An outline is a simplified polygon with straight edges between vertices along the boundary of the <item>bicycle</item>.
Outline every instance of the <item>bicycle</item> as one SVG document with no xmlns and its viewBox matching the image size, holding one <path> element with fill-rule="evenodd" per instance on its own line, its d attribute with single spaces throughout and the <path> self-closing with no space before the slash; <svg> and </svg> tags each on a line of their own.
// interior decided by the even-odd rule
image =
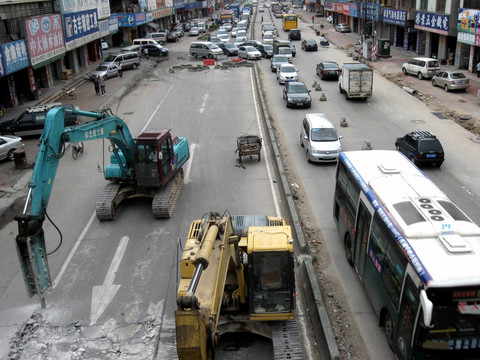
<svg viewBox="0 0 480 360">
<path fill-rule="evenodd" d="M 75 92 L 75 88 L 70 89 L 64 88 L 62 88 L 62 98 L 69 97 L 76 99 L 77 95 Z"/>
<path fill-rule="evenodd" d="M 83 143 L 84 142 L 80 141 L 72 144 L 72 156 L 75 161 L 78 157 L 78 153 L 79 154 L 83 153 L 84 147 Z"/>
</svg>

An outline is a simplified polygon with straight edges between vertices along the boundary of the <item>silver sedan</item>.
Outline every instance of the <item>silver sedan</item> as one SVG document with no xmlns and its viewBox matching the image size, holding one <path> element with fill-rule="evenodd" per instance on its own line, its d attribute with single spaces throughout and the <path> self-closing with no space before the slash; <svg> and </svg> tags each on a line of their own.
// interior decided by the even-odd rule
<svg viewBox="0 0 480 360">
<path fill-rule="evenodd" d="M 14 150 L 24 150 L 25 146 L 22 139 L 19 137 L 11 135 L 4 135 L 0 137 L 0 160 L 9 159 L 7 160 L 14 161 Z"/>
<path fill-rule="evenodd" d="M 459 71 L 439 71 L 432 79 L 432 86 L 436 86 L 443 87 L 446 92 L 453 90 L 466 90 L 469 86 L 469 79 L 465 75 L 465 74 Z"/>
</svg>

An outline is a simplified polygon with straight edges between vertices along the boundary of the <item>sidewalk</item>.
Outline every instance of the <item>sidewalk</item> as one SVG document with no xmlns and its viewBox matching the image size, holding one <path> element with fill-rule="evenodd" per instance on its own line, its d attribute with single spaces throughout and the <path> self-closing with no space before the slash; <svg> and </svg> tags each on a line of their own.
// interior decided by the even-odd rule
<svg viewBox="0 0 480 360">
<path fill-rule="evenodd" d="M 389 77 L 391 81 L 396 83 L 400 86 L 404 85 L 415 90 L 418 98 L 422 99 L 426 97 L 430 100 L 436 100 L 439 106 L 445 108 L 445 112 L 450 112 L 452 121 L 457 120 L 459 116 L 467 116 L 471 117 L 470 123 L 474 123 L 480 130 L 480 101 L 477 97 L 477 93 L 480 89 L 480 78 L 478 78 L 476 73 L 471 73 L 466 70 L 461 70 L 469 80 L 470 85 L 466 92 L 446 92 L 442 89 L 438 87 L 433 87 L 430 80 L 419 80 L 415 77 L 410 75 L 406 76 L 401 73 L 402 64 L 415 57 L 422 56 L 410 51 L 406 51 L 401 47 L 390 46 L 390 58 L 378 58 L 375 62 L 360 58 L 360 61 L 365 63 L 376 70 L 381 74 Z M 324 28 L 320 30 L 330 42 L 339 48 L 353 51 L 353 47 L 356 42 L 361 39 L 360 35 L 355 33 L 339 33 L 334 30 L 334 25 L 327 22 L 326 18 L 322 18 L 315 17 L 314 30 L 320 29 L 320 22 L 324 22 Z M 309 24 L 312 13 L 300 9 L 296 9 L 305 24 Z M 447 70 L 456 70 L 452 65 L 441 65 L 441 68 Z M 310 28 L 313 28 L 310 23 Z"/>
</svg>

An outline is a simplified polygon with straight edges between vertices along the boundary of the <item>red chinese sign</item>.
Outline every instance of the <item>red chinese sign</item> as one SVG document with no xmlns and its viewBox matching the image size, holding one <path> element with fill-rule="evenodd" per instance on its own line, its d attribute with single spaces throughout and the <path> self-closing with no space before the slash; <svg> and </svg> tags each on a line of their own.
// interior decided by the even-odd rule
<svg viewBox="0 0 480 360">
<path fill-rule="evenodd" d="M 60 14 L 54 14 L 31 18 L 25 20 L 26 30 L 27 34 L 28 50 L 32 65 L 37 64 L 59 55 L 65 53 L 65 47 L 63 35 L 62 22 Z"/>
</svg>

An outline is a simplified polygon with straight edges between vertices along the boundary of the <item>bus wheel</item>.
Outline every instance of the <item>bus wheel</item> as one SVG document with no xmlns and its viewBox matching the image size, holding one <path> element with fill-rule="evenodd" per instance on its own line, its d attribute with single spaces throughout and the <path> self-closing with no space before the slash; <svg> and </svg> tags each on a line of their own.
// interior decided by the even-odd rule
<svg viewBox="0 0 480 360">
<path fill-rule="evenodd" d="M 387 311 L 387 313 L 385 316 L 385 323 L 384 321 L 385 333 L 387 338 L 387 342 L 391 349 L 392 348 L 393 350 L 393 322 L 391 317 L 389 313 Z"/>
<path fill-rule="evenodd" d="M 349 234 L 348 233 L 345 237 L 344 245 L 345 247 L 346 258 L 348 262 L 352 267 L 353 265 L 353 257 L 351 243 L 351 239 Z"/>
</svg>

